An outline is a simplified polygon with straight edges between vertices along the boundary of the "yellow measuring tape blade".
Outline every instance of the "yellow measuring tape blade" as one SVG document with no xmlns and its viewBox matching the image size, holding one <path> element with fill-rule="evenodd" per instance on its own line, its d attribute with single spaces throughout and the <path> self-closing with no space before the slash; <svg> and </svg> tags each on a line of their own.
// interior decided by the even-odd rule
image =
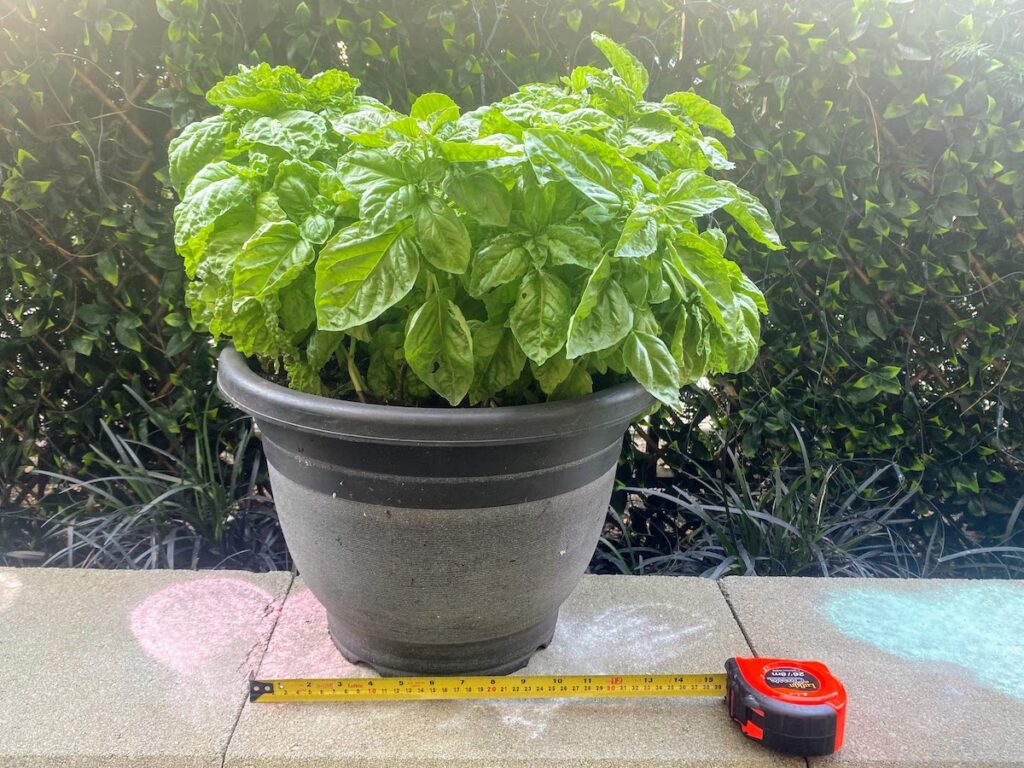
<svg viewBox="0 0 1024 768">
<path fill-rule="evenodd" d="M 250 680 L 250 701 L 264 703 L 299 701 L 397 701 L 420 700 L 644 697 L 705 697 L 724 696 L 727 689 L 727 679 L 724 673 L 711 674 L 657 675 L 628 675 L 499 676 L 371 678 L 310 679 L 306 678 Z"/>
</svg>

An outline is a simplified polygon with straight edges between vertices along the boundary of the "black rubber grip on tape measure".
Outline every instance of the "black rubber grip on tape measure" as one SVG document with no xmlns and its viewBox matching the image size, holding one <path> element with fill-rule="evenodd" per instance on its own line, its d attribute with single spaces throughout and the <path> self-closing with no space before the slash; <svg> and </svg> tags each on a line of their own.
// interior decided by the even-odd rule
<svg viewBox="0 0 1024 768">
<path fill-rule="evenodd" d="M 747 681 L 734 659 L 728 659 L 725 664 L 728 682 L 727 701 L 730 717 L 737 722 L 744 734 L 769 748 L 800 756 L 820 756 L 832 754 L 836 749 L 837 711 L 827 704 L 791 704 L 764 696 Z"/>
</svg>

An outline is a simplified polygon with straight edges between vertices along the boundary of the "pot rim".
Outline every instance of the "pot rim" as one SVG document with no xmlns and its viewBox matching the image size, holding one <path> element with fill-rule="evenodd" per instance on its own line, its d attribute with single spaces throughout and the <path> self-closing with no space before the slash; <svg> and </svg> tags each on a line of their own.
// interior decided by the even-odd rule
<svg viewBox="0 0 1024 768">
<path fill-rule="evenodd" d="M 369 404 L 304 393 L 273 383 L 255 372 L 233 345 L 228 345 L 218 354 L 217 385 L 227 400 L 261 422 L 325 436 L 375 442 L 426 445 L 487 445 L 536 442 L 547 439 L 572 436 L 631 421 L 654 404 L 656 400 L 635 381 L 624 382 L 582 397 L 544 403 L 495 407 L 451 408 Z"/>
</svg>

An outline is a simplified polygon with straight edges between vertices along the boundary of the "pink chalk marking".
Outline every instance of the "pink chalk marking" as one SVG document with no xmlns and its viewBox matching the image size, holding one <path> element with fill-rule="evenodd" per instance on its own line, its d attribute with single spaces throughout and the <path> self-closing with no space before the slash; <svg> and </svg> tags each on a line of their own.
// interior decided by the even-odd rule
<svg viewBox="0 0 1024 768">
<path fill-rule="evenodd" d="M 239 578 L 203 578 L 172 585 L 150 595 L 132 611 L 130 622 L 133 635 L 147 653 L 163 666 L 185 676 L 202 676 L 205 665 L 226 663 L 226 653 L 239 641 L 251 643 L 250 649 L 262 647 L 273 627 L 279 604 L 269 592 Z M 255 662 L 249 653 L 242 665 L 251 667 Z"/>
<path fill-rule="evenodd" d="M 350 663 L 337 650 L 329 636 L 326 611 L 309 589 L 302 589 L 287 598 L 259 671 L 259 676 L 265 678 L 321 677 L 330 678 L 376 676 L 370 667 Z"/>
<path fill-rule="evenodd" d="M 8 572 L 0 572 L 0 614 L 6 611 L 15 602 L 22 587 L 22 582 L 14 573 Z"/>
</svg>

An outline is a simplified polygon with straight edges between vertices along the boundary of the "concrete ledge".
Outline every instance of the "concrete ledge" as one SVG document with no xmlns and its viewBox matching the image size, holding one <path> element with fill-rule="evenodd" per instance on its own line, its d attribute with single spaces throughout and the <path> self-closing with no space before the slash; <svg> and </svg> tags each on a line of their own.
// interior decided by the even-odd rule
<svg viewBox="0 0 1024 768">
<path fill-rule="evenodd" d="M 118 572 L 0 569 L 0 768 L 93 768 L 407 766 L 661 766 L 805 765 L 805 761 L 770 753 L 742 737 L 717 700 L 578 700 L 299 705 L 251 705 L 246 702 L 247 676 L 361 676 L 369 673 L 344 661 L 327 639 L 325 613 L 302 583 L 286 574 L 257 575 L 234 572 Z M 586 577 L 564 608 L 553 644 L 535 657 L 526 673 L 717 671 L 728 655 L 757 654 L 821 658 L 845 681 L 851 698 L 846 746 L 836 757 L 812 762 L 856 766 L 1024 766 L 1024 584 L 1017 582 L 924 582 L 799 579 L 727 579 L 720 584 L 699 579 Z"/>
<path fill-rule="evenodd" d="M 24 768 L 106 768 L 136 766 L 151 768 L 219 768 L 241 706 L 249 672 L 258 664 L 291 581 L 289 574 L 260 575 L 232 572 L 141 572 L 68 570 L 0 569 L 0 766 Z"/>
<path fill-rule="evenodd" d="M 521 766 L 718 766 L 799 765 L 803 763 L 766 752 L 742 737 L 726 716 L 721 700 L 579 700 L 410 702 L 398 704 L 246 705 L 226 757 L 228 768 L 316 767 Z M 563 607 L 552 645 L 535 656 L 523 674 L 637 673 L 700 672 L 720 669 L 725 657 L 750 653 L 716 584 L 708 580 L 647 577 L 587 576 Z M 325 612 L 298 580 L 290 594 L 260 670 L 264 677 L 303 677 L 327 669 L 330 676 L 363 676 L 369 673 L 342 660 L 327 638 Z"/>
</svg>

